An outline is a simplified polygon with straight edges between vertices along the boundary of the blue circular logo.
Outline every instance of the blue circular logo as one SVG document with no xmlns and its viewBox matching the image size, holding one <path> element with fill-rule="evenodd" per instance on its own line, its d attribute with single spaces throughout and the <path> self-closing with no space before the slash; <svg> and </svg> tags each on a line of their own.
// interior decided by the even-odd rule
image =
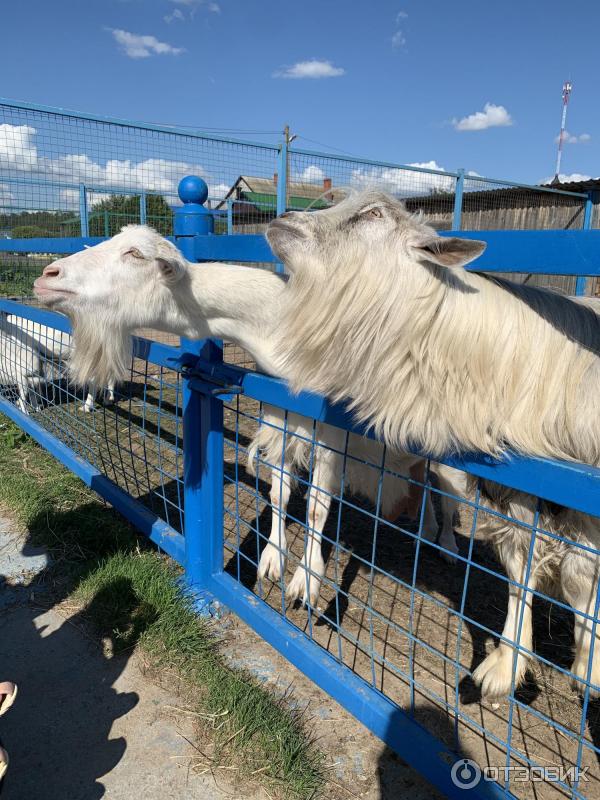
<svg viewBox="0 0 600 800">
<path fill-rule="evenodd" d="M 480 782 L 482 775 L 481 769 L 477 763 L 470 759 L 461 759 L 455 762 L 451 770 L 451 778 L 454 785 L 458 788 L 467 790 L 476 787 Z"/>
</svg>

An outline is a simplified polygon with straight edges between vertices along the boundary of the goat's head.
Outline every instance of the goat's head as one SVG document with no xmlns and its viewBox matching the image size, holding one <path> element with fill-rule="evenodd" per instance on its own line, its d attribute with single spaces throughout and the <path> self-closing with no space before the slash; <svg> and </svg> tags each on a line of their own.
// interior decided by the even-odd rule
<svg viewBox="0 0 600 800">
<path fill-rule="evenodd" d="M 109 240 L 49 264 L 34 284 L 35 295 L 44 305 L 66 314 L 72 322 L 75 348 L 71 363 L 71 371 L 78 382 L 85 383 L 92 379 L 102 383 L 124 377 L 130 368 L 131 334 L 136 328 L 148 326 L 167 315 L 173 303 L 173 294 L 182 284 L 188 272 L 188 263 L 176 247 L 149 227 L 131 225 Z"/>
<path fill-rule="evenodd" d="M 367 263 L 388 273 L 395 266 L 402 268 L 409 262 L 427 262 L 450 268 L 462 267 L 477 257 L 486 248 L 484 242 L 453 237 L 439 237 L 433 228 L 423 223 L 417 215 L 410 214 L 398 200 L 382 192 L 368 191 L 350 195 L 337 205 L 315 212 L 286 212 L 269 224 L 267 238 L 274 252 L 292 273 L 310 274 L 315 278 L 330 278 L 337 269 L 347 271 L 349 264 L 358 267 Z"/>
<path fill-rule="evenodd" d="M 89 313 L 117 313 L 136 327 L 143 325 L 149 308 L 186 273 L 187 263 L 177 248 L 153 230 L 145 226 L 129 225 L 112 238 L 95 246 L 56 261 L 45 268 L 41 277 L 34 282 L 36 297 L 45 305 L 60 311 L 71 317 Z"/>
</svg>

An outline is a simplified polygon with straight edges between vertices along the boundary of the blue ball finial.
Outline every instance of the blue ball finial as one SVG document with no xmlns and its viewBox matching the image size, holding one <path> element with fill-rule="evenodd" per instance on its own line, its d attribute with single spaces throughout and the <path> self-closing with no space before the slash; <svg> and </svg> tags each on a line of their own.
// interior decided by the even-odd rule
<svg viewBox="0 0 600 800">
<path fill-rule="evenodd" d="M 196 203 L 201 205 L 205 203 L 208 197 L 208 187 L 206 183 L 202 178 L 193 175 L 189 175 L 180 180 L 178 187 L 178 194 L 180 199 L 184 204 L 191 203 Z"/>
</svg>

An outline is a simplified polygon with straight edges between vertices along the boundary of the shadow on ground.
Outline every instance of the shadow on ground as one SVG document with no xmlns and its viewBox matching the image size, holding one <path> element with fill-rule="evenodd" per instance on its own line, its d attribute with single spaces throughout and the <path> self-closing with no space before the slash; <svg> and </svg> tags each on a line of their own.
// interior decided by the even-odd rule
<svg viewBox="0 0 600 800">
<path fill-rule="evenodd" d="M 128 654 L 106 658 L 97 643 L 80 635 L 80 613 L 66 621 L 49 611 L 28 606 L 8 609 L 0 618 L 0 640 L 3 644 L 0 659 L 0 674 L 16 682 L 19 687 L 18 701 L 2 721 L 2 738 L 11 760 L 3 791 L 3 800 L 23 800 L 28 797 L 64 800 L 95 800 L 105 795 L 105 787 L 97 780 L 113 769 L 123 757 L 126 747 L 125 737 L 109 738 L 113 722 L 136 706 L 139 696 L 134 692 L 120 693 L 112 686 L 128 664 Z M 122 596 L 127 587 L 109 587 L 98 594 L 91 603 L 105 604 L 103 594 L 118 591 Z"/>
</svg>

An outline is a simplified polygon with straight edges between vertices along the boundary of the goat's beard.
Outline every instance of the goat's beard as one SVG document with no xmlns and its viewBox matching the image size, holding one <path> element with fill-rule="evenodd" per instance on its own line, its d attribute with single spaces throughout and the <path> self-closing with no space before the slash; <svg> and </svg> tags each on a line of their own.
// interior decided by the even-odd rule
<svg viewBox="0 0 600 800">
<path fill-rule="evenodd" d="M 100 326 L 89 317 L 83 316 L 72 319 L 73 349 L 69 359 L 69 374 L 78 385 L 83 386 L 94 384 L 98 387 L 106 387 L 110 383 L 126 379 L 130 375 L 132 359 L 132 339 L 129 330 L 116 326 Z"/>
</svg>

